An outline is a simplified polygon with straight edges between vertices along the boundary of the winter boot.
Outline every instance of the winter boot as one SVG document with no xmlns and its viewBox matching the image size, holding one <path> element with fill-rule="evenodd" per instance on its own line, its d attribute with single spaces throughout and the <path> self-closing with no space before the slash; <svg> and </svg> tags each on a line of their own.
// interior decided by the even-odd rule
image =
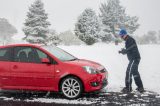
<svg viewBox="0 0 160 106">
<path fill-rule="evenodd" d="M 144 88 L 137 88 L 135 89 L 141 93 L 145 92 Z"/>
<path fill-rule="evenodd" d="M 132 92 L 132 88 L 128 89 L 130 88 L 125 87 L 120 91 L 124 93 L 128 93 Z"/>
</svg>

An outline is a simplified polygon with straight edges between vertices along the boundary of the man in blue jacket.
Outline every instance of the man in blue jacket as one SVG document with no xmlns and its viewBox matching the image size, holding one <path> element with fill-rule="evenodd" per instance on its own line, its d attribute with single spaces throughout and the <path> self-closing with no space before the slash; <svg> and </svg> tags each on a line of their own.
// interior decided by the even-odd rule
<svg viewBox="0 0 160 106">
<path fill-rule="evenodd" d="M 136 86 L 137 84 L 137 89 L 135 89 L 142 93 L 144 92 L 144 90 L 142 82 L 140 75 L 138 71 L 138 66 L 141 58 L 140 55 L 136 42 L 132 37 L 128 35 L 126 30 L 124 29 L 122 29 L 119 34 L 119 35 L 125 42 L 125 49 L 123 49 L 120 51 L 118 52 L 124 55 L 127 54 L 127 55 L 129 62 L 126 73 L 125 83 L 125 87 L 121 90 L 123 91 L 121 92 L 128 93 L 132 91 L 132 75 L 134 78 Z"/>
</svg>

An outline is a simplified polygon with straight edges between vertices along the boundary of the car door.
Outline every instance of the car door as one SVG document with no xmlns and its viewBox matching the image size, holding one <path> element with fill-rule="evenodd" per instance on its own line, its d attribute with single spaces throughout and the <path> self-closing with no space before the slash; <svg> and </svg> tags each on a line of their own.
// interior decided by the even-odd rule
<svg viewBox="0 0 160 106">
<path fill-rule="evenodd" d="M 11 48 L 0 48 L 0 88 L 4 88 L 8 86 L 9 84 L 10 86 L 10 72 L 11 58 Z"/>
<path fill-rule="evenodd" d="M 54 64 L 46 64 L 41 62 L 41 58 L 50 58 L 47 54 L 40 50 L 35 48 L 29 47 L 15 47 L 14 50 L 14 61 L 11 65 L 11 80 L 13 81 L 12 86 L 19 89 L 38 89 L 40 90 L 52 88 L 54 84 Z"/>
</svg>

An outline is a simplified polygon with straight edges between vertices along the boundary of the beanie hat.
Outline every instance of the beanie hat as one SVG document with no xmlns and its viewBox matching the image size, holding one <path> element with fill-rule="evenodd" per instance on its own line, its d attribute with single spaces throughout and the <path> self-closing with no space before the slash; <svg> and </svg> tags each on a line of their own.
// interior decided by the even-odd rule
<svg viewBox="0 0 160 106">
<path fill-rule="evenodd" d="M 119 33 L 120 37 L 121 36 L 127 35 L 127 31 L 125 29 L 121 29 Z"/>
</svg>

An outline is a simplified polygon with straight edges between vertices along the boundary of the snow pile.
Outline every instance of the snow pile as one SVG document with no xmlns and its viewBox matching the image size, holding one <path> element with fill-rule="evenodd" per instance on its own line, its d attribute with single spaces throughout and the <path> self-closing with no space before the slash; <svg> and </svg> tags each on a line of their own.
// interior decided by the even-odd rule
<svg viewBox="0 0 160 106">
<path fill-rule="evenodd" d="M 52 99 L 44 98 L 34 98 L 33 100 L 29 100 L 29 99 L 25 101 L 30 102 L 35 102 L 48 103 L 52 103 L 65 104 L 87 104 L 87 105 L 95 103 L 95 102 L 90 101 L 86 100 L 77 100 L 79 99 L 75 100 L 61 99 L 56 99 L 50 98 Z"/>
<path fill-rule="evenodd" d="M 124 87 L 125 75 L 126 69 L 128 64 L 128 60 L 126 56 L 124 56 L 118 53 L 119 50 L 125 46 L 122 44 L 117 46 L 113 44 L 96 44 L 92 46 L 87 46 L 83 45 L 79 46 L 58 46 L 61 48 L 65 50 L 70 53 L 79 58 L 86 59 L 98 62 L 103 65 L 105 66 L 109 73 L 109 84 L 107 88 L 105 89 L 108 91 L 119 91 Z M 139 66 L 139 70 L 145 89 L 148 90 L 154 91 L 160 93 L 160 83 L 159 85 L 160 77 L 160 60 L 159 56 L 160 52 L 160 45 L 138 45 L 139 50 L 142 58 Z M 137 88 L 136 87 L 133 80 L 133 89 Z"/>
<path fill-rule="evenodd" d="M 53 98 L 55 99 L 51 98 L 35 98 L 31 99 L 26 99 L 23 101 L 28 102 L 34 102 L 49 103 L 64 104 L 79 104 L 88 105 L 96 103 L 96 101 L 90 101 L 86 99 L 86 98 L 81 100 L 81 99 L 72 100 L 64 99 L 59 99 Z M 5 97 L 1 96 L 0 99 L 3 99 L 5 101 L 21 101 L 21 99 L 16 99 L 13 97 Z M 109 102 L 104 102 L 107 103 Z"/>
</svg>

